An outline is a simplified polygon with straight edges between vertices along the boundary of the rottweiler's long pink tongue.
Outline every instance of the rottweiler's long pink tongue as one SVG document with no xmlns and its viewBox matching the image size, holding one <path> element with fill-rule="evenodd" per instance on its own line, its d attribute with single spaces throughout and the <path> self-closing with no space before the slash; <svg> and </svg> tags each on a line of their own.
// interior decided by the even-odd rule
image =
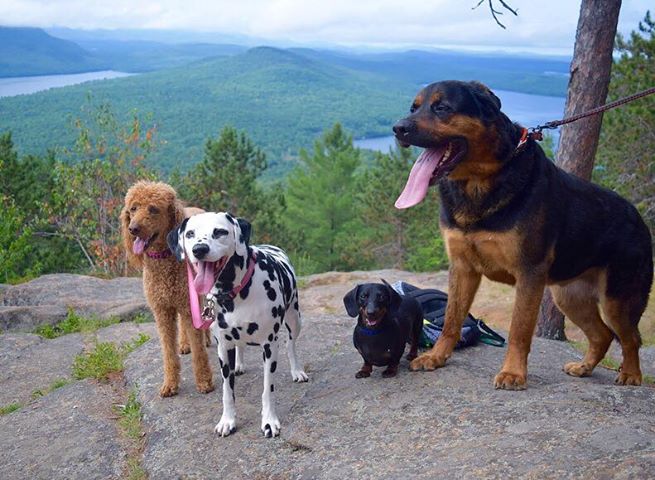
<svg viewBox="0 0 655 480">
<path fill-rule="evenodd" d="M 137 255 L 141 255 L 145 249 L 146 243 L 146 241 L 141 239 L 141 238 L 136 237 L 133 244 L 133 253 Z"/>
<path fill-rule="evenodd" d="M 423 200 L 427 193 L 432 175 L 443 156 L 445 152 L 445 147 L 436 149 L 425 149 L 417 159 L 412 168 L 405 187 L 403 191 L 395 202 L 395 207 L 399 209 L 403 209 L 411 207 L 419 203 Z"/>
<path fill-rule="evenodd" d="M 214 285 L 215 279 L 215 266 L 216 262 L 206 262 L 200 261 L 196 266 L 197 271 L 194 280 L 194 286 L 198 294 L 203 295 L 209 293 Z"/>
</svg>

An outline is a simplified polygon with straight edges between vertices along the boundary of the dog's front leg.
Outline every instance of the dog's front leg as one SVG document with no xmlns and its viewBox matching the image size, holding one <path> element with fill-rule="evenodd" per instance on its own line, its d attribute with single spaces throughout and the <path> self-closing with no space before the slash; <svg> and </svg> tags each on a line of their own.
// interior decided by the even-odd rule
<svg viewBox="0 0 655 480">
<path fill-rule="evenodd" d="M 279 342 L 275 341 L 270 344 L 265 344 L 263 348 L 264 372 L 264 388 L 262 396 L 262 413 L 261 430 L 266 438 L 278 436 L 280 431 L 280 423 L 276 413 L 275 404 L 274 384 L 273 377 L 277 367 L 278 348 Z"/>
<path fill-rule="evenodd" d="M 530 349 L 533 334 L 536 324 L 539 307 L 545 286 L 545 276 L 532 273 L 517 278 L 515 302 L 511 321 L 508 344 L 508 348 L 502 368 L 495 378 L 494 385 L 496 389 L 521 390 L 526 389 L 527 373 L 527 360 Z"/>
<path fill-rule="evenodd" d="M 236 347 L 232 344 L 228 345 L 226 340 L 219 338 L 218 345 L 218 353 L 221 372 L 223 379 L 223 410 L 221 418 L 215 427 L 214 431 L 223 437 L 228 435 L 234 431 L 236 427 L 236 415 L 234 393 L 235 369 L 235 353 Z"/>
<path fill-rule="evenodd" d="M 466 260 L 453 257 L 449 271 L 449 294 L 444 323 L 444 327 L 442 333 L 431 350 L 424 353 L 410 363 L 410 370 L 433 370 L 444 366 L 447 360 L 451 355 L 461 335 L 461 329 L 463 322 L 467 315 L 480 283 L 481 276 Z"/>
</svg>

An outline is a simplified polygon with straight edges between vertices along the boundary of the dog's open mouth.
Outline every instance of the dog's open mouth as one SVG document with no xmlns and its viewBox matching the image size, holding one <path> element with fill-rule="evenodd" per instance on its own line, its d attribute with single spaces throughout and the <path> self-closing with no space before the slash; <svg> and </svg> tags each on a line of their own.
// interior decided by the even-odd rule
<svg viewBox="0 0 655 480">
<path fill-rule="evenodd" d="M 195 289 L 198 294 L 204 295 L 210 292 L 214 285 L 218 276 L 227 262 L 228 257 L 227 256 L 213 262 L 205 261 L 198 261 L 196 264 L 192 264 L 195 271 L 194 284 Z"/>
<path fill-rule="evenodd" d="M 405 188 L 396 201 L 395 206 L 399 209 L 403 209 L 411 207 L 421 202 L 425 197 L 430 186 L 435 184 L 439 179 L 451 172 L 463 157 L 467 150 L 465 141 L 461 139 L 452 139 L 432 148 L 427 148 L 423 151 L 414 164 L 408 178 Z"/>
<path fill-rule="evenodd" d="M 373 315 L 368 315 L 364 312 L 363 318 L 365 326 L 369 328 L 373 328 L 377 327 L 380 323 L 384 315 L 383 313 L 377 313 Z"/>
<path fill-rule="evenodd" d="M 138 236 L 134 238 L 133 247 L 132 247 L 134 255 L 140 255 L 144 252 L 157 236 L 159 234 L 155 233 L 147 239 L 142 239 Z"/>
</svg>

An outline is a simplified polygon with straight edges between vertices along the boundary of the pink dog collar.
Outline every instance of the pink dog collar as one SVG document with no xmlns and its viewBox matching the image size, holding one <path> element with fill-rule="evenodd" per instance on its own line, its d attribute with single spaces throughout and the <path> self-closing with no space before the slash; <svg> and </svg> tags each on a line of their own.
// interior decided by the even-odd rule
<svg viewBox="0 0 655 480">
<path fill-rule="evenodd" d="M 186 261 L 189 294 L 189 298 L 192 320 L 193 324 L 196 329 L 206 330 L 213 322 L 215 318 L 208 318 L 201 314 L 199 298 L 194 286 L 193 272 L 190 263 Z M 230 299 L 234 299 L 248 283 L 253 275 L 256 262 L 256 258 L 253 251 L 251 258 L 251 261 L 245 274 L 240 284 L 232 289 L 230 292 L 226 292 Z"/>
<path fill-rule="evenodd" d="M 159 252 L 155 251 L 146 251 L 146 255 L 150 258 L 155 259 L 164 259 L 169 257 L 173 254 L 172 253 L 170 249 L 169 249 L 164 250 Z"/>
</svg>

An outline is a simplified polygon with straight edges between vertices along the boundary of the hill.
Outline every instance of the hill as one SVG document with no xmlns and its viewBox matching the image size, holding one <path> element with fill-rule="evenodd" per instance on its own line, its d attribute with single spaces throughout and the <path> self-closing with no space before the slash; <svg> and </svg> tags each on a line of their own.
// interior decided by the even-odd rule
<svg viewBox="0 0 655 480">
<path fill-rule="evenodd" d="M 309 147 L 321 131 L 340 121 L 356 138 L 389 135 L 390 127 L 422 84 L 444 78 L 479 79 L 491 85 L 537 93 L 564 93 L 567 63 L 561 60 L 479 57 L 437 52 L 412 52 L 362 55 L 304 49 L 286 50 L 268 47 L 258 47 L 236 55 L 199 60 L 183 66 L 120 79 L 101 81 L 0 100 L 0 131 L 12 130 L 16 145 L 22 153 L 40 153 L 55 146 L 71 146 L 74 136 L 69 120 L 78 116 L 90 93 L 95 102 L 109 102 L 123 120 L 135 110 L 150 114 L 157 125 L 160 140 L 166 141 L 150 158 L 150 163 L 167 173 L 176 167 L 184 170 L 201 159 L 205 140 L 227 124 L 246 131 L 267 153 L 271 167 L 269 178 L 283 174 L 293 166 L 299 147 Z M 237 47 L 197 46 L 207 52 L 235 53 Z M 103 50 L 121 58 L 117 44 Z M 154 45 L 137 41 L 144 52 Z M 101 50 L 102 40 L 95 43 Z"/>
<path fill-rule="evenodd" d="M 54 37 L 37 28 L 9 27 L 0 27 L 0 77 L 6 77 L 53 74 L 78 73 L 106 69 L 107 65 L 74 42 Z"/>
<path fill-rule="evenodd" d="M 114 80 L 94 82 L 23 96 L 0 99 L 0 131 L 12 130 L 15 143 L 24 153 L 42 152 L 55 145 L 71 145 L 75 134 L 69 127 L 71 117 L 77 117 L 90 91 L 97 102 L 106 101 L 125 119 L 135 107 L 141 112 L 151 113 L 161 139 L 165 141 L 149 161 L 166 172 L 177 166 L 184 169 L 201 159 L 205 140 L 210 136 L 215 136 L 224 125 L 229 124 L 246 131 L 269 155 L 273 168 L 272 175 L 286 171 L 290 166 L 289 160 L 301 146 L 310 146 L 313 139 L 335 122 L 340 122 L 357 136 L 388 135 L 390 125 L 400 112 L 406 110 L 406 103 L 415 90 L 411 85 L 400 85 L 379 75 L 324 63 L 289 51 L 261 46 L 236 56 L 201 61 L 182 67 Z"/>
</svg>

